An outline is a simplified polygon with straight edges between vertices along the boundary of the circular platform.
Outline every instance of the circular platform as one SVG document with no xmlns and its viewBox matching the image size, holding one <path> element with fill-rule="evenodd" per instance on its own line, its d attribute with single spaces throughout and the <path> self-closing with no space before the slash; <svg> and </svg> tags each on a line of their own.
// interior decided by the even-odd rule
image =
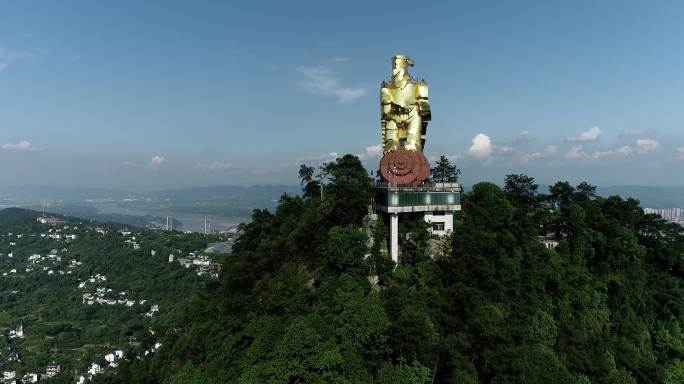
<svg viewBox="0 0 684 384">
<path fill-rule="evenodd" d="M 428 161 L 422 151 L 408 151 L 402 148 L 399 148 L 384 155 L 380 163 L 380 172 L 383 179 L 391 185 L 398 186 L 418 186 L 430 176 L 430 166 Z"/>
</svg>

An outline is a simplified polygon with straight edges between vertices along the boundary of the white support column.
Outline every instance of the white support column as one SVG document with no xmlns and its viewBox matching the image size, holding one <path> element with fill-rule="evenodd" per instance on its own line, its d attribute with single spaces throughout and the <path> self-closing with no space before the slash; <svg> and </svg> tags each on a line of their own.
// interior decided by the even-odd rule
<svg viewBox="0 0 684 384">
<path fill-rule="evenodd" d="M 398 258 L 399 248 L 398 237 L 399 213 L 390 213 L 390 254 L 393 261 L 398 264 Z"/>
</svg>

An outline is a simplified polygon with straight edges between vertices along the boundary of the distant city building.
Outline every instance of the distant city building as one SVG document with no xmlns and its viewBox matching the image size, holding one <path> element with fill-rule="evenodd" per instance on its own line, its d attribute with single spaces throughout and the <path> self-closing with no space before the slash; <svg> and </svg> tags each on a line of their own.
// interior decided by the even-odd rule
<svg viewBox="0 0 684 384">
<path fill-rule="evenodd" d="M 684 209 L 680 208 L 670 208 L 662 209 L 648 208 L 644 208 L 644 214 L 654 214 L 659 216 L 663 219 L 667 221 L 679 224 L 684 226 Z"/>
<path fill-rule="evenodd" d="M 61 219 L 54 217 L 50 217 L 42 216 L 38 218 L 37 217 L 37 222 L 44 224 L 56 225 L 64 223 L 65 222 Z"/>
<path fill-rule="evenodd" d="M 188 270 L 191 267 L 197 267 L 197 273 L 199 276 L 207 274 L 212 278 L 218 278 L 220 268 L 218 264 L 209 257 L 209 256 L 194 252 L 190 252 L 186 257 L 180 257 L 177 259 L 180 265 Z M 173 255 L 169 255 L 169 262 L 173 262 L 172 256 Z"/>
</svg>

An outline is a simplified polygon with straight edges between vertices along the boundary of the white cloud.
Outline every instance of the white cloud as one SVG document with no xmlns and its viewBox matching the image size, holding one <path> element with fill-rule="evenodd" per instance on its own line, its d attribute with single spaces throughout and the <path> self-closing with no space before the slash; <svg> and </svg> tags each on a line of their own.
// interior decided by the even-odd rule
<svg viewBox="0 0 684 384">
<path fill-rule="evenodd" d="M 494 151 L 496 155 L 507 156 L 513 155 L 515 152 L 515 148 L 514 148 L 510 146 L 505 145 L 501 146 L 493 146 Z"/>
<path fill-rule="evenodd" d="M 472 144 L 468 150 L 469 155 L 475 158 L 487 158 L 491 156 L 492 152 L 492 143 L 490 137 L 485 134 L 481 133 L 472 138 Z"/>
<path fill-rule="evenodd" d="M 620 132 L 619 137 L 622 138 L 628 138 L 641 135 L 645 133 L 644 132 L 643 130 L 638 130 L 626 129 L 621 133 Z"/>
<path fill-rule="evenodd" d="M 558 156 L 559 152 L 558 147 L 557 147 L 553 145 L 549 145 L 545 150 L 545 154 L 550 157 L 554 157 Z"/>
<path fill-rule="evenodd" d="M 577 145 L 568 150 L 565 155 L 567 159 L 576 160 L 592 160 L 615 159 L 622 159 L 634 155 L 634 149 L 629 146 L 623 146 L 618 148 L 605 150 L 598 150 L 588 153 L 584 151 L 582 145 Z"/>
<path fill-rule="evenodd" d="M 585 152 L 583 152 L 583 148 L 582 145 L 572 146 L 566 153 L 565 156 L 570 159 L 576 159 L 583 158 L 587 156 Z"/>
<path fill-rule="evenodd" d="M 8 67 L 12 64 L 19 62 L 25 62 L 34 61 L 40 59 L 49 54 L 49 51 L 46 49 L 38 48 L 23 50 L 10 50 L 0 47 L 0 70 L 6 69 Z"/>
<path fill-rule="evenodd" d="M 45 56 L 50 52 L 46 49 L 40 48 L 36 48 L 24 50 L 7 50 L 0 48 L 0 57 L 10 60 L 34 60 Z"/>
<path fill-rule="evenodd" d="M 227 170 L 232 168 L 232 164 L 226 163 L 217 162 L 213 162 L 211 163 L 201 163 L 195 164 L 194 168 L 203 171 L 222 171 Z"/>
<path fill-rule="evenodd" d="M 529 131 L 525 130 L 522 130 L 518 135 L 515 140 L 516 143 L 528 143 L 533 140 L 532 139 L 530 136 L 530 135 Z"/>
<path fill-rule="evenodd" d="M 636 142 L 637 152 L 641 154 L 645 154 L 653 152 L 658 150 L 660 146 L 659 142 L 654 139 L 638 139 Z"/>
<path fill-rule="evenodd" d="M 625 158 L 630 156 L 634 154 L 634 149 L 629 146 L 623 146 L 618 148 L 605 151 L 601 151 L 595 152 L 597 154 L 597 158 L 602 158 L 606 157 L 611 158 Z"/>
<path fill-rule="evenodd" d="M 295 165 L 312 163 L 313 164 L 318 164 L 331 162 L 336 160 L 339 156 L 338 152 L 333 151 L 325 154 L 304 158 L 298 159 Z"/>
<path fill-rule="evenodd" d="M 683 159 L 684 159 L 684 145 L 683 147 L 679 147 L 677 150 L 677 152 L 680 158 Z"/>
<path fill-rule="evenodd" d="M 567 140 L 574 142 L 583 142 L 596 141 L 601 134 L 602 132 L 600 128 L 598 127 L 593 127 L 588 130 L 589 131 L 582 132 L 579 136 L 570 138 Z"/>
<path fill-rule="evenodd" d="M 6 143 L 1 146 L 0 147 L 1 149 L 11 151 L 29 151 L 33 149 L 32 143 L 28 141 L 24 140 L 22 140 L 16 143 Z"/>
<path fill-rule="evenodd" d="M 366 160 L 370 159 L 379 158 L 382 156 L 383 152 L 382 144 L 378 144 L 376 145 L 366 147 L 366 152 L 361 154 L 356 155 L 362 160 Z"/>
<path fill-rule="evenodd" d="M 166 157 L 158 155 L 154 155 L 150 160 L 148 164 L 149 168 L 155 171 L 159 169 L 164 162 Z"/>
<path fill-rule="evenodd" d="M 298 88 L 303 92 L 317 95 L 334 97 L 338 103 L 350 103 L 355 101 L 362 97 L 366 94 L 367 89 L 362 87 L 352 88 L 341 85 L 339 79 L 329 68 L 323 67 L 298 67 L 297 70 L 302 76 L 298 83 Z"/>
<path fill-rule="evenodd" d="M 559 153 L 558 147 L 552 145 L 548 145 L 543 152 L 536 152 L 528 154 L 523 155 L 521 159 L 521 163 L 527 163 L 539 159 L 551 159 L 557 157 Z"/>
</svg>

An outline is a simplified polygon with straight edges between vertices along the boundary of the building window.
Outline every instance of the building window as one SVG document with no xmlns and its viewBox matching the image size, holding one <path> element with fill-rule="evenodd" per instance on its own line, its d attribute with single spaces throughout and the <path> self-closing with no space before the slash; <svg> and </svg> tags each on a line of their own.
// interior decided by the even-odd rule
<svg viewBox="0 0 684 384">
<path fill-rule="evenodd" d="M 445 229 L 445 223 L 443 222 L 433 222 L 432 225 L 432 230 L 435 231 L 444 231 Z"/>
<path fill-rule="evenodd" d="M 433 211 L 432 215 L 435 216 L 443 216 L 445 215 L 445 211 Z"/>
<path fill-rule="evenodd" d="M 399 195 L 396 193 L 392 193 L 390 197 L 390 205 L 394 206 L 398 206 L 399 204 Z"/>
</svg>

